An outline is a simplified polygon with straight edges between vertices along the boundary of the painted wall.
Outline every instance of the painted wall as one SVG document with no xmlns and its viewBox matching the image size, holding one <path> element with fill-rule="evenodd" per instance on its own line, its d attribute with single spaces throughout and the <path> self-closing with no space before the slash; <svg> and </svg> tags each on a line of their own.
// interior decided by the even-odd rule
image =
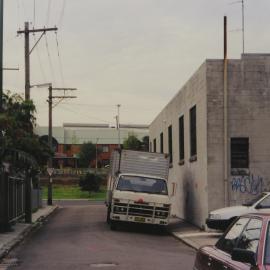
<svg viewBox="0 0 270 270">
<path fill-rule="evenodd" d="M 170 188 L 175 182 L 176 194 L 172 199 L 173 205 L 173 214 L 187 219 L 193 223 L 203 227 L 205 223 L 205 219 L 210 211 L 224 206 L 225 191 L 224 182 L 224 160 L 223 99 L 223 60 L 207 60 L 150 125 L 150 141 L 157 140 L 157 151 L 160 151 L 160 132 L 164 133 L 164 152 L 168 152 L 168 126 L 173 125 L 173 162 L 169 177 Z M 249 137 L 249 168 L 244 170 L 230 170 L 230 149 L 229 149 L 229 177 L 227 185 L 230 205 L 240 204 L 253 197 L 265 190 L 270 191 L 270 76 L 270 55 L 247 54 L 236 60 L 229 60 L 228 71 L 228 123 L 229 133 L 228 144 L 230 148 L 230 137 Z M 189 109 L 196 104 L 197 108 L 197 161 L 190 162 L 189 123 Z M 184 114 L 185 138 L 185 164 L 179 165 L 179 143 L 178 118 Z"/>
<path fill-rule="evenodd" d="M 231 137 L 249 137 L 249 159 L 250 157 L 249 169 L 233 169 L 229 168 L 229 181 L 228 185 L 229 201 L 230 206 L 240 204 L 253 197 L 265 190 L 269 191 L 270 183 L 270 145 L 269 141 L 270 133 L 270 55 L 249 54 L 244 56 L 239 60 L 230 60 L 228 68 L 228 97 L 229 147 Z M 208 176 L 209 198 L 209 210 L 219 208 L 224 206 L 223 153 L 223 60 L 207 60 L 207 115 L 208 135 L 207 139 L 208 157 Z"/>
<path fill-rule="evenodd" d="M 164 136 L 164 152 L 168 154 L 168 127 L 172 124 L 173 134 L 173 162 L 169 174 L 169 183 L 171 191 L 174 185 L 176 189 L 176 192 L 172 199 L 173 206 L 172 211 L 176 216 L 184 218 L 200 226 L 203 226 L 205 217 L 208 211 L 207 188 L 207 170 L 206 125 L 206 66 L 204 63 L 199 69 L 157 117 L 150 126 L 150 140 L 153 146 L 153 140 L 156 139 L 157 143 L 157 151 L 160 152 L 160 133 L 163 132 Z M 190 162 L 190 148 L 189 115 L 190 109 L 196 104 L 197 118 L 197 161 Z M 184 164 L 179 164 L 179 117 L 184 115 L 185 152 Z"/>
</svg>

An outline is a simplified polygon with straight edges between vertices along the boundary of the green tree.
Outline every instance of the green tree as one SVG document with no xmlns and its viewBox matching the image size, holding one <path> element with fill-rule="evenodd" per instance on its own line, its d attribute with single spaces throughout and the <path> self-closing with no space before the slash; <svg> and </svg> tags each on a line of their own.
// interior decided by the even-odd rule
<svg viewBox="0 0 270 270">
<path fill-rule="evenodd" d="M 3 94 L 3 111 L 0 115 L 0 125 L 1 129 L 0 144 L 2 148 L 11 149 L 15 149 L 23 151 L 31 155 L 35 158 L 39 165 L 45 165 L 50 155 L 52 154 L 47 143 L 41 142 L 38 135 L 34 134 L 34 128 L 36 123 L 36 119 L 34 115 L 36 111 L 35 106 L 32 101 L 24 101 L 20 95 L 16 94 L 10 95 L 12 93 L 8 92 Z"/>
<path fill-rule="evenodd" d="M 87 143 L 83 143 L 80 149 L 79 156 L 79 165 L 82 167 L 89 167 L 91 161 L 93 161 L 96 157 L 96 145 L 95 145 L 91 142 L 85 142 Z"/>
<path fill-rule="evenodd" d="M 148 152 L 149 150 L 149 136 L 144 136 L 142 139 L 142 145 L 141 143 L 142 147 L 142 150 Z"/>
<path fill-rule="evenodd" d="M 86 175 L 80 178 L 79 185 L 82 191 L 88 191 L 89 193 L 94 192 L 98 192 L 100 188 L 101 182 L 101 177 L 92 173 L 87 173 Z"/>
<path fill-rule="evenodd" d="M 129 133 L 128 138 L 125 139 L 123 143 L 123 148 L 129 150 L 141 150 L 142 147 L 141 146 L 142 142 L 139 140 L 135 134 L 130 134 Z"/>
</svg>

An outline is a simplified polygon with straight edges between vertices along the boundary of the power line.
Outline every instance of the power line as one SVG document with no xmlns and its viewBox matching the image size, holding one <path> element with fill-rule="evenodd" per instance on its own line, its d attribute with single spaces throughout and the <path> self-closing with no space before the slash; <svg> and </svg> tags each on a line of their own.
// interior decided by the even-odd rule
<svg viewBox="0 0 270 270">
<path fill-rule="evenodd" d="M 35 26 L 36 20 L 36 0 L 33 0 L 33 26 Z"/>
<path fill-rule="evenodd" d="M 63 73 L 63 69 L 62 60 L 60 54 L 59 44 L 57 32 L 55 32 L 56 41 L 57 49 L 58 58 L 59 62 L 60 72 L 62 83 L 64 86 L 65 84 L 65 82 Z"/>
<path fill-rule="evenodd" d="M 37 52 L 38 60 L 40 68 L 41 73 L 43 78 L 43 81 L 47 81 L 44 69 L 42 65 L 41 57 L 40 54 L 38 46 L 37 48 Z M 35 43 L 37 42 L 35 34 L 33 35 L 34 37 Z"/>
<path fill-rule="evenodd" d="M 62 9 L 61 11 L 59 20 L 58 25 L 61 26 L 63 21 L 65 11 L 66 5 L 66 0 L 63 0 Z"/>
<path fill-rule="evenodd" d="M 56 82 L 55 77 L 54 67 L 53 66 L 51 56 L 49 49 L 47 37 L 46 33 L 45 36 L 45 38 L 47 53 L 50 67 L 51 71 L 52 78 L 54 83 Z"/>
<path fill-rule="evenodd" d="M 49 22 L 50 17 L 51 3 L 53 1 L 50 0 L 48 0 L 47 14 L 46 26 Z"/>
<path fill-rule="evenodd" d="M 86 120 L 86 118 L 89 119 L 93 119 L 103 122 L 107 124 L 114 124 L 111 122 L 109 122 L 105 120 L 98 118 L 93 117 L 89 117 L 84 114 L 82 114 L 78 113 L 78 111 L 68 108 L 62 106 L 60 107 L 59 108 L 75 113 L 78 115 L 83 116 Z"/>
</svg>

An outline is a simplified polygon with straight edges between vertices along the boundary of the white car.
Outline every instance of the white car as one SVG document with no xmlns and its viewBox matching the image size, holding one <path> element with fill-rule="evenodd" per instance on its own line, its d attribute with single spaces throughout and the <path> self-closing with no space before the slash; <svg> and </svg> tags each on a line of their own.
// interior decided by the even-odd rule
<svg viewBox="0 0 270 270">
<path fill-rule="evenodd" d="M 239 216 L 251 213 L 270 213 L 270 192 L 263 192 L 255 198 L 242 205 L 223 208 L 215 210 L 210 212 L 209 216 L 206 220 L 206 223 L 209 228 L 214 229 L 224 230 Z"/>
</svg>

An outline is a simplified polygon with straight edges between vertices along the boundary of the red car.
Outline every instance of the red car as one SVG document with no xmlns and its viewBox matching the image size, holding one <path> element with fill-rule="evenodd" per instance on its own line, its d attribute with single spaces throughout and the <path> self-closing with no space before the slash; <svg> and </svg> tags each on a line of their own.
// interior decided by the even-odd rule
<svg viewBox="0 0 270 270">
<path fill-rule="evenodd" d="M 194 267 L 193 270 L 237 270 L 241 269 L 246 270 L 270 270 L 270 213 L 268 214 L 251 214 L 239 217 L 228 229 L 218 241 L 215 246 L 204 246 L 199 249 L 197 253 Z"/>
</svg>

